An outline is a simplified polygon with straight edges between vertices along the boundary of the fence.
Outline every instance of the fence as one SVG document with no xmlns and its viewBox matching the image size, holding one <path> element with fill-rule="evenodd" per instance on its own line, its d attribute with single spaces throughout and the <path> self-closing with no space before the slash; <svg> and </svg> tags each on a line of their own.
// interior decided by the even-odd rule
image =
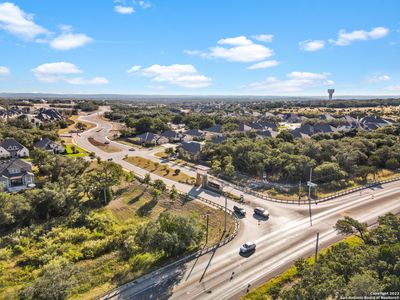
<svg viewBox="0 0 400 300">
<path fill-rule="evenodd" d="M 346 195 L 369 188 L 382 184 L 388 183 L 400 180 L 400 177 L 393 178 L 380 181 L 375 181 L 371 183 L 365 185 L 350 189 L 340 192 L 334 193 L 326 197 L 318 199 L 312 199 L 312 202 L 316 203 L 320 203 L 324 202 Z M 239 190 L 259 198 L 269 201 L 278 203 L 293 204 L 301 205 L 302 204 L 309 204 L 309 200 L 289 200 L 277 199 L 269 197 L 263 194 L 246 187 L 225 182 L 225 185 Z"/>
</svg>

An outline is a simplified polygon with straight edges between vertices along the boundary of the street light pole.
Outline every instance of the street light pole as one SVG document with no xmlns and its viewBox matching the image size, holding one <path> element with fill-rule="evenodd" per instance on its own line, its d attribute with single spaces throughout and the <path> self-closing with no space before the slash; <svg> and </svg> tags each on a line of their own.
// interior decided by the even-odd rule
<svg viewBox="0 0 400 300">
<path fill-rule="evenodd" d="M 310 179 L 307 183 L 308 187 L 309 187 L 308 195 L 309 209 L 310 225 L 311 227 L 312 225 L 312 220 L 311 203 L 311 189 L 314 184 L 312 182 L 312 168 L 310 168 Z"/>
<path fill-rule="evenodd" d="M 224 220 L 224 232 L 226 232 L 227 222 L 227 196 L 225 192 L 225 205 Z M 222 183 L 222 191 L 224 194 L 223 188 L 224 190 L 224 183 Z"/>
<path fill-rule="evenodd" d="M 209 228 L 208 230 L 209 226 L 209 215 L 207 212 L 206 217 L 206 246 L 208 243 L 208 234 Z"/>
</svg>

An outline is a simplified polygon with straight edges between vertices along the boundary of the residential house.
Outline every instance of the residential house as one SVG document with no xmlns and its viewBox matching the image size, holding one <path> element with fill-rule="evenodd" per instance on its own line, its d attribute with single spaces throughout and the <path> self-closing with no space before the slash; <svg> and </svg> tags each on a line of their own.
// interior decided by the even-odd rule
<svg viewBox="0 0 400 300">
<path fill-rule="evenodd" d="M 31 164 L 19 159 L 11 159 L 4 161 L 0 161 L 0 186 L 5 190 L 9 192 L 13 192 L 29 188 L 34 186 L 34 175 L 32 172 L 32 166 Z"/>
<path fill-rule="evenodd" d="M 34 147 L 40 149 L 56 154 L 63 153 L 65 152 L 65 147 L 58 143 L 49 139 L 50 138 L 46 137 L 41 139 L 34 144 Z"/>
<path fill-rule="evenodd" d="M 304 125 L 291 131 L 291 135 L 292 134 L 294 138 L 308 138 L 313 134 L 314 134 L 313 126 L 306 124 L 308 125 Z"/>
<path fill-rule="evenodd" d="M 211 127 L 204 130 L 206 133 L 206 134 L 210 136 L 211 135 L 220 135 L 224 134 L 222 132 L 222 125 L 215 125 Z"/>
<path fill-rule="evenodd" d="M 184 134 L 183 140 L 185 141 L 189 141 L 194 140 L 196 141 L 204 139 L 205 135 L 205 133 L 204 132 L 199 130 L 200 129 L 192 129 L 187 131 L 186 131 L 182 134 Z"/>
<path fill-rule="evenodd" d="M 163 144 L 168 142 L 168 139 L 164 137 L 162 137 L 156 134 L 149 132 L 147 132 L 140 135 L 136 136 L 136 140 L 139 144 L 146 145 L 158 145 Z"/>
<path fill-rule="evenodd" d="M 181 146 L 180 148 L 186 152 L 193 158 L 197 157 L 200 153 L 202 148 L 202 144 L 198 142 L 191 141 L 189 142 L 182 142 Z"/>
<path fill-rule="evenodd" d="M 317 124 L 313 126 L 314 133 L 323 133 L 325 134 L 335 132 L 338 130 L 336 128 L 328 124 Z"/>
<path fill-rule="evenodd" d="M 238 130 L 240 132 L 249 132 L 253 130 L 253 128 L 243 123 L 241 123 L 240 125 L 239 123 Z"/>
<path fill-rule="evenodd" d="M 279 133 L 270 129 L 268 129 L 261 131 L 257 132 L 257 136 L 262 137 L 260 138 L 265 138 L 276 137 L 278 134 Z"/>
<path fill-rule="evenodd" d="M 161 132 L 161 137 L 167 138 L 169 142 L 172 143 L 180 142 L 182 139 L 183 135 L 177 131 L 169 130 L 170 131 L 166 131 L 162 133 Z"/>
<path fill-rule="evenodd" d="M 216 144 L 220 144 L 222 143 L 227 139 L 226 136 L 221 135 L 217 135 L 217 136 L 212 137 L 210 141 L 211 143 Z"/>
<path fill-rule="evenodd" d="M 0 158 L 9 158 L 24 157 L 28 157 L 29 155 L 29 150 L 24 146 L 12 138 L 7 138 L 0 142 Z"/>
<path fill-rule="evenodd" d="M 365 129 L 370 131 L 373 130 L 390 125 L 394 124 L 393 123 L 392 121 L 385 119 L 382 118 L 378 116 L 367 116 L 360 119 L 360 123 L 361 127 Z"/>
</svg>

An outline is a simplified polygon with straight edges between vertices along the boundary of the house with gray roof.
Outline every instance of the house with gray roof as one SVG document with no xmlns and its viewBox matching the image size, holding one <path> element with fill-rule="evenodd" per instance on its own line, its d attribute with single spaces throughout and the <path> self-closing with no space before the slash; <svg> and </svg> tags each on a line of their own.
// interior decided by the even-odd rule
<svg viewBox="0 0 400 300">
<path fill-rule="evenodd" d="M 218 125 L 215 125 L 211 127 L 204 130 L 207 133 L 205 134 L 212 135 L 222 135 L 222 125 L 216 124 Z"/>
<path fill-rule="evenodd" d="M 190 142 L 182 142 L 181 146 L 180 147 L 182 150 L 186 152 L 193 158 L 197 156 L 201 153 L 202 145 L 201 143 L 192 141 Z"/>
<path fill-rule="evenodd" d="M 196 140 L 200 140 L 204 139 L 205 135 L 205 133 L 204 132 L 199 130 L 200 129 L 193 129 L 186 131 L 182 134 L 184 134 L 183 140 L 186 141 Z"/>
<path fill-rule="evenodd" d="M 147 132 L 137 136 L 136 135 L 136 139 L 137 143 L 144 145 L 160 145 L 168 142 L 168 139 L 166 138 L 150 132 Z"/>
<path fill-rule="evenodd" d="M 183 136 L 182 133 L 173 130 L 169 130 L 162 133 L 161 134 L 162 137 L 167 138 L 170 143 L 180 142 Z"/>
<path fill-rule="evenodd" d="M 24 146 L 12 138 L 7 138 L 0 142 L 0 158 L 11 158 L 24 157 L 28 157 L 29 155 L 29 150 Z"/>
<path fill-rule="evenodd" d="M 34 147 L 40 149 L 56 154 L 63 153 L 65 152 L 65 147 L 58 143 L 49 139 L 50 138 L 46 137 L 41 139 L 34 144 Z"/>
<path fill-rule="evenodd" d="M 31 164 L 19 159 L 8 159 L 10 160 L 0 161 L 0 186 L 6 191 L 10 192 L 14 192 L 32 187 L 34 187 L 34 175 L 32 172 L 32 166 Z"/>
</svg>

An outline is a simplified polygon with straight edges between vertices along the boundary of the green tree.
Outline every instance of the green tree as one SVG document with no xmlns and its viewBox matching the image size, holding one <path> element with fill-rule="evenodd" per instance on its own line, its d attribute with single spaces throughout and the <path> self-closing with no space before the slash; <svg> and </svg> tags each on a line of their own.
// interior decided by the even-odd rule
<svg viewBox="0 0 400 300">
<path fill-rule="evenodd" d="M 170 191 L 169 196 L 171 200 L 175 200 L 178 196 L 179 195 L 177 190 L 175 186 L 176 185 L 173 185 Z"/>
<path fill-rule="evenodd" d="M 366 223 L 362 223 L 348 216 L 347 215 L 344 219 L 340 220 L 337 221 L 334 227 L 339 233 L 345 235 L 349 235 L 353 234 L 359 237 L 365 242 L 367 242 L 368 234 L 367 229 L 367 225 Z"/>
</svg>

